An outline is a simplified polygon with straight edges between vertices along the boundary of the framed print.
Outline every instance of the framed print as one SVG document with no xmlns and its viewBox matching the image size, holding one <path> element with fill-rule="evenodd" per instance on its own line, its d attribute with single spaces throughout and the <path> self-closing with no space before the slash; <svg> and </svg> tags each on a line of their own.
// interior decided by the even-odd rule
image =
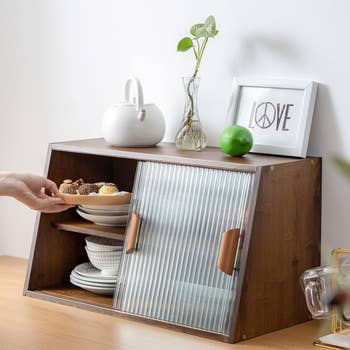
<svg viewBox="0 0 350 350">
<path fill-rule="evenodd" d="M 306 156 L 312 120 L 317 91 L 317 83 L 313 81 L 296 80 L 268 79 L 259 80 L 249 79 L 235 78 L 233 82 L 233 88 L 226 125 L 236 124 L 247 127 L 253 133 L 254 144 L 251 152 L 299 157 L 305 158 Z"/>
</svg>

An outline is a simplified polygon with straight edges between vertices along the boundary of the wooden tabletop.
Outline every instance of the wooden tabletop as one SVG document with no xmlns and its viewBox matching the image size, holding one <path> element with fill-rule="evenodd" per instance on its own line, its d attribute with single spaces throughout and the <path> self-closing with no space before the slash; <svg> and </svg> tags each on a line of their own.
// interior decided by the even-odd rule
<svg viewBox="0 0 350 350">
<path fill-rule="evenodd" d="M 232 345 L 197 337 L 127 320 L 60 305 L 22 296 L 22 291 L 27 260 L 9 257 L 0 257 L 0 350 L 43 350 L 51 349 L 78 350 L 105 350 L 109 349 L 118 350 L 150 349 L 155 350 L 189 349 L 194 350 L 218 349 L 251 350 L 284 349 L 282 350 L 318 349 L 311 344 L 320 336 L 328 333 L 327 325 L 322 325 L 317 321 L 312 321 L 280 331 L 272 333 L 244 342 Z"/>
</svg>

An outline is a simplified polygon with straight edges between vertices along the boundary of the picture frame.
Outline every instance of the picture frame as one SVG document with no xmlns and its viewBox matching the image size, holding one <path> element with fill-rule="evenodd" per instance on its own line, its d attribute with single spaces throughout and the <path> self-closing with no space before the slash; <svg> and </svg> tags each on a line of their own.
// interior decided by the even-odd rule
<svg viewBox="0 0 350 350">
<path fill-rule="evenodd" d="M 251 153 L 257 153 L 290 156 L 304 158 L 306 157 L 318 85 L 316 81 L 308 80 L 272 79 L 262 79 L 240 78 L 233 78 L 232 92 L 226 122 L 226 126 L 237 124 L 248 128 L 253 134 L 254 143 Z"/>
</svg>

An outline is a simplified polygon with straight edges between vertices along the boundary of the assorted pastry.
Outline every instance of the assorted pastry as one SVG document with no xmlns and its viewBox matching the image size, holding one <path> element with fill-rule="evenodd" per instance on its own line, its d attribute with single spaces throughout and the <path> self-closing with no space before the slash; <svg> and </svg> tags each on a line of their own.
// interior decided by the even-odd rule
<svg viewBox="0 0 350 350">
<path fill-rule="evenodd" d="M 59 187 L 59 192 L 64 194 L 79 195 L 115 195 L 120 193 L 118 187 L 113 183 L 100 182 L 92 183 L 85 183 L 83 179 L 77 179 L 79 180 L 74 181 L 70 179 L 67 179 L 62 182 Z"/>
</svg>

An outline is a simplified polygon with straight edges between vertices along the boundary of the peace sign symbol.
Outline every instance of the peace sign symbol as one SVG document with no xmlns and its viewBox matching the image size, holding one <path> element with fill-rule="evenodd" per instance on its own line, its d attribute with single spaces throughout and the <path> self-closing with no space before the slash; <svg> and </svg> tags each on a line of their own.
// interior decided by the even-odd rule
<svg viewBox="0 0 350 350">
<path fill-rule="evenodd" d="M 275 107 L 271 102 L 264 102 L 260 104 L 259 104 L 255 111 L 255 122 L 257 126 L 263 129 L 270 127 L 273 123 L 275 119 L 276 112 Z"/>
</svg>

